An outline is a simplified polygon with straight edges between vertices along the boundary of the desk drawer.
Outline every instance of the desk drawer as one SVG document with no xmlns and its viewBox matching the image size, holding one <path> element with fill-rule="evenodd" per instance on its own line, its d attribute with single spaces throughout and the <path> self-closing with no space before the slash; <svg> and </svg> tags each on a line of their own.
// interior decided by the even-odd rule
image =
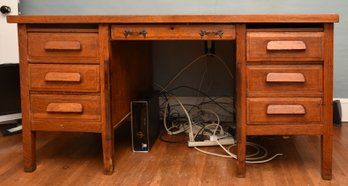
<svg viewBox="0 0 348 186">
<path fill-rule="evenodd" d="M 247 123 L 250 124 L 320 124 L 322 121 L 322 98 L 247 98 Z"/>
<path fill-rule="evenodd" d="M 274 94 L 278 96 L 281 94 L 286 95 L 295 94 L 300 95 L 317 96 L 321 96 L 323 92 L 323 69 L 322 65 L 247 65 L 247 88 L 249 96 L 253 95 L 259 96 L 262 94 Z"/>
<path fill-rule="evenodd" d="M 60 95 L 38 94 L 33 94 L 30 96 L 31 116 L 32 121 L 39 121 L 46 120 L 51 122 L 55 121 L 58 122 L 60 121 L 81 122 L 101 121 L 100 95 Z"/>
<path fill-rule="evenodd" d="M 323 61 L 324 36 L 324 32 L 247 32 L 247 60 L 250 61 Z"/>
<path fill-rule="evenodd" d="M 44 64 L 29 64 L 29 72 L 30 80 L 29 82 L 30 86 L 30 90 L 53 91 L 78 92 L 98 92 L 100 88 L 99 75 L 99 65 L 72 65 Z"/>
<path fill-rule="evenodd" d="M 112 25 L 111 31 L 113 40 L 232 40 L 236 37 L 234 25 Z"/>
<path fill-rule="evenodd" d="M 98 43 L 98 33 L 37 33 L 33 32 L 28 34 L 28 48 L 29 62 L 43 62 L 60 63 L 62 62 L 67 63 L 71 62 L 92 63 L 98 63 L 98 53 L 99 48 Z"/>
</svg>

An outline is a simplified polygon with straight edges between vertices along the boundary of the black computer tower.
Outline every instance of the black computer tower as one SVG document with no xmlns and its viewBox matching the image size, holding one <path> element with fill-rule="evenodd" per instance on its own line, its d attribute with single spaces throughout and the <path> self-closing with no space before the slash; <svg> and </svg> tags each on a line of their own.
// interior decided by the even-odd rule
<svg viewBox="0 0 348 186">
<path fill-rule="evenodd" d="M 333 124 L 337 126 L 341 126 L 342 122 L 342 112 L 340 100 L 334 100 L 333 103 Z"/>
<path fill-rule="evenodd" d="M 1 64 L 0 67 L 0 85 L 1 89 L 0 94 L 0 122 L 2 122 L 8 120 L 21 119 L 21 113 L 20 90 L 20 83 L 19 68 L 19 64 Z"/>
<path fill-rule="evenodd" d="M 131 125 L 132 143 L 132 147 L 134 152 L 148 152 L 151 148 L 158 136 L 159 132 L 159 108 L 158 97 L 153 96 L 151 97 L 135 100 L 131 102 Z"/>
</svg>

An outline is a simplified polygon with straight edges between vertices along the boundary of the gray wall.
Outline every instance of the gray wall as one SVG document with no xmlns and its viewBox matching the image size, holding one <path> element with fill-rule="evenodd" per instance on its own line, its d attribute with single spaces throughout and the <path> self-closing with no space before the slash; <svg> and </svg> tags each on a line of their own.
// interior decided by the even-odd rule
<svg viewBox="0 0 348 186">
<path fill-rule="evenodd" d="M 246 14 L 263 13 L 267 14 L 272 13 L 336 13 L 340 14 L 340 23 L 335 26 L 335 67 L 334 96 L 341 98 L 348 98 L 348 62 L 346 65 L 346 59 L 348 59 L 348 37 L 346 33 L 348 29 L 348 21 L 346 18 L 348 14 L 348 1 L 344 0 L 250 0 L 237 1 L 229 0 L 137 0 L 100 0 L 96 1 L 78 0 L 63 1 L 53 0 L 22 0 L 20 6 L 20 10 L 22 14 Z M 161 83 L 170 78 L 166 76 L 166 71 L 154 70 L 159 73 L 155 75 L 155 81 Z M 155 43 L 154 48 L 161 49 L 162 47 L 178 47 L 173 43 Z M 169 56 L 154 56 L 159 61 L 164 62 L 164 57 L 173 58 L 173 55 Z M 194 60 L 193 56 L 197 56 L 201 52 L 197 51 L 185 60 Z M 202 46 L 202 43 L 194 43 L 193 45 Z M 186 47 L 192 43 L 187 43 Z M 169 74 L 173 75 L 172 70 Z M 168 60 L 172 62 L 177 60 Z"/>
</svg>

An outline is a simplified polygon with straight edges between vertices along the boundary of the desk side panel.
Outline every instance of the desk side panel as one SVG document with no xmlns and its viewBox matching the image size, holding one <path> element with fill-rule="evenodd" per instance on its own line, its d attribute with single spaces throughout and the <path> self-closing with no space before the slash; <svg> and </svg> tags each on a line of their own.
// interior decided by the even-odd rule
<svg viewBox="0 0 348 186">
<path fill-rule="evenodd" d="M 153 89 L 152 82 L 152 70 L 151 47 L 151 41 L 113 41 L 111 45 L 112 46 L 111 63 L 111 71 L 110 69 L 111 77 L 111 86 L 112 118 L 112 123 L 114 127 L 117 127 L 125 116 L 127 116 L 130 112 L 130 101 L 134 99 L 139 98 L 141 95 L 151 93 Z"/>
<path fill-rule="evenodd" d="M 333 154 L 332 139 L 333 116 L 332 114 L 333 104 L 332 99 L 333 101 L 333 75 L 334 41 L 334 24 L 324 24 L 325 40 L 325 48 L 324 74 L 324 110 L 323 114 L 324 120 L 324 126 L 323 134 L 321 138 L 322 166 L 321 164 L 322 172 L 322 178 L 326 180 L 332 180 L 332 152 Z"/>
</svg>

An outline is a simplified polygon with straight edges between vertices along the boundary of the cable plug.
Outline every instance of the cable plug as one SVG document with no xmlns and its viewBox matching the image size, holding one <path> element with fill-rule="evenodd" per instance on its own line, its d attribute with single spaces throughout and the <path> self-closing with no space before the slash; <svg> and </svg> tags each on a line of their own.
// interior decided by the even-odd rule
<svg viewBox="0 0 348 186">
<path fill-rule="evenodd" d="M 204 135 L 200 134 L 199 134 L 195 137 L 194 141 L 204 141 Z"/>
<path fill-rule="evenodd" d="M 218 137 L 214 135 L 211 135 L 210 137 L 210 141 L 217 141 L 218 139 Z"/>
</svg>

